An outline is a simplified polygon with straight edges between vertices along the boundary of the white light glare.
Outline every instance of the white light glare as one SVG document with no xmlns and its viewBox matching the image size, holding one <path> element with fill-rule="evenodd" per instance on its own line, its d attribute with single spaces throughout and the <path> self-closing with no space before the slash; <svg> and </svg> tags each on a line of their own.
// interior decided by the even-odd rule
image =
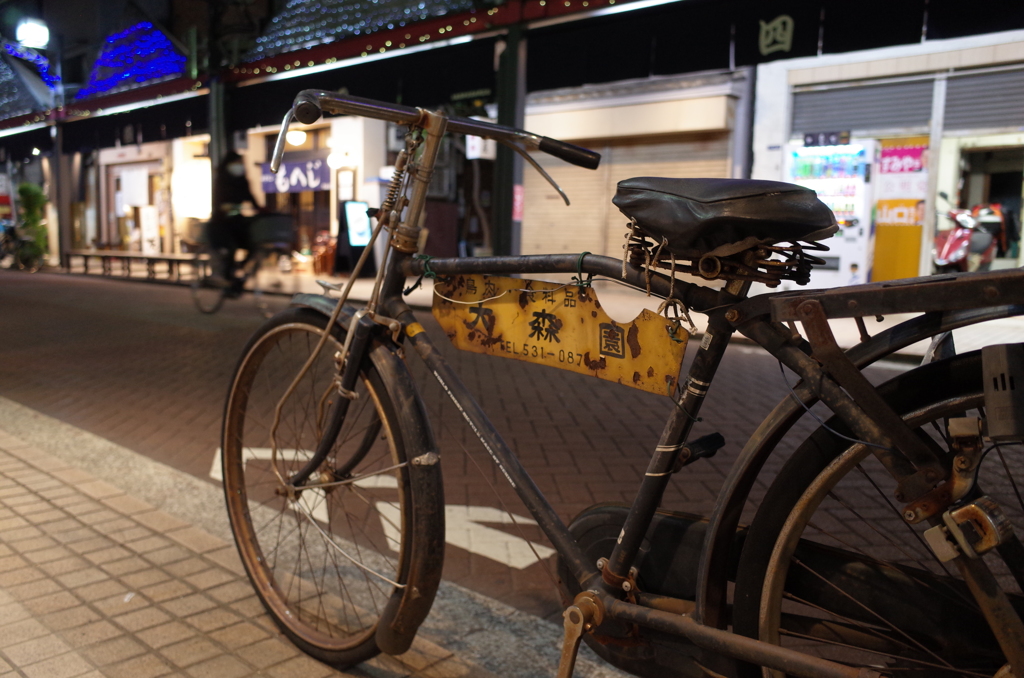
<svg viewBox="0 0 1024 678">
<path fill-rule="evenodd" d="M 300 146 L 306 141 L 307 135 L 305 131 L 299 130 L 291 130 L 286 133 L 286 140 L 288 144 L 295 146 Z"/>
<path fill-rule="evenodd" d="M 47 25 L 39 19 L 22 19 L 17 26 L 16 31 L 16 38 L 19 43 L 26 47 L 38 49 L 45 49 L 49 41 L 49 31 Z"/>
</svg>

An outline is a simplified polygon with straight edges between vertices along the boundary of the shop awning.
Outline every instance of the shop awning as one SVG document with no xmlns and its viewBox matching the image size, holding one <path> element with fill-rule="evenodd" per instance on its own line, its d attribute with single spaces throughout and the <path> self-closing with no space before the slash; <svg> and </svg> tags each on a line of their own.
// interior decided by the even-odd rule
<svg viewBox="0 0 1024 678">
<path fill-rule="evenodd" d="M 172 139 L 206 132 L 208 128 L 208 98 L 206 89 L 192 91 L 98 109 L 87 116 L 66 119 L 63 128 L 63 152 L 68 153 L 139 143 Z"/>
</svg>

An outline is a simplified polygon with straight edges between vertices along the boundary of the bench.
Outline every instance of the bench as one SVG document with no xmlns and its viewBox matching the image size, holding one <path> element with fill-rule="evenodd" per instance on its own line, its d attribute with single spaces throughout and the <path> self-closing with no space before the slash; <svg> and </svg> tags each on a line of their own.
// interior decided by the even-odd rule
<svg viewBox="0 0 1024 678">
<path fill-rule="evenodd" d="M 74 258 L 81 258 L 84 273 L 89 274 L 90 260 L 99 259 L 102 275 L 112 275 L 115 261 L 119 264 L 121 274 L 126 277 L 131 277 L 131 261 L 145 261 L 148 280 L 156 280 L 156 263 L 162 263 L 166 265 L 167 279 L 181 282 L 181 264 L 186 263 L 195 268 L 196 254 L 157 253 L 151 254 L 145 253 L 114 250 L 70 250 L 65 253 L 67 257 L 67 266 L 69 273 Z"/>
</svg>

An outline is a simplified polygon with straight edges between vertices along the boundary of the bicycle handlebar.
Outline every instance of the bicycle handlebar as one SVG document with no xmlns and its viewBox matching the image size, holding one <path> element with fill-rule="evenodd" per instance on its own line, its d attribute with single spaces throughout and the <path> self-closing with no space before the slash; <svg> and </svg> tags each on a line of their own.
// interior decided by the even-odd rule
<svg viewBox="0 0 1024 678">
<path fill-rule="evenodd" d="M 323 111 L 340 114 L 355 115 L 383 120 L 405 125 L 415 124 L 423 118 L 420 109 L 398 104 L 391 104 L 368 99 L 319 90 L 304 90 L 297 95 L 292 110 L 296 119 L 305 124 L 311 124 L 320 118 Z M 458 117 L 450 117 L 447 123 L 447 130 L 492 139 L 511 144 L 521 143 L 528 149 L 542 151 L 575 165 L 589 169 L 597 169 L 601 158 L 600 154 L 585 148 L 554 139 L 533 134 L 529 132 L 493 123 Z"/>
</svg>

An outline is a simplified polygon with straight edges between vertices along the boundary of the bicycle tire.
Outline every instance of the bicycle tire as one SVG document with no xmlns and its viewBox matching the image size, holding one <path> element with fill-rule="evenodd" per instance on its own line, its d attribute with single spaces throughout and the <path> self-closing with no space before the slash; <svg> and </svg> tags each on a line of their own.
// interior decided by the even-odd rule
<svg viewBox="0 0 1024 678">
<path fill-rule="evenodd" d="M 413 634 L 428 610 L 440 578 L 441 559 L 428 559 L 443 552 L 443 509 L 439 486 L 431 498 L 419 480 L 411 480 L 408 453 L 420 451 L 416 441 L 408 442 L 400 427 L 408 413 L 394 403 L 381 373 L 370 359 L 363 365 L 356 391 L 360 396 L 351 403 L 333 449 L 313 477 L 321 480 L 363 478 L 351 484 L 305 491 L 293 500 L 283 496 L 268 457 L 270 420 L 278 400 L 318 341 L 327 318 L 309 309 L 293 307 L 271 318 L 250 340 L 239 363 L 227 401 L 222 442 L 222 470 L 230 522 L 243 564 L 261 601 L 282 631 L 306 654 L 340 669 L 366 660 L 380 652 L 378 626 L 401 599 L 402 587 L 411 588 L 426 606 L 412 628 Z M 318 442 L 317 407 L 329 412 L 329 398 L 339 397 L 333 383 L 337 370 L 333 358 L 344 342 L 344 331 L 335 325 L 331 339 L 283 409 L 279 434 L 279 470 L 286 476 L 304 466 Z"/>
<path fill-rule="evenodd" d="M 214 258 L 217 255 L 204 245 L 196 254 L 192 264 L 193 278 L 191 285 L 191 294 L 195 305 L 199 311 L 205 314 L 212 314 L 217 312 L 221 307 L 228 291 L 223 284 L 215 284 L 217 278 L 208 274 L 216 265 Z M 203 259 L 204 255 L 207 259 Z"/>
<path fill-rule="evenodd" d="M 752 522 L 739 560 L 733 610 L 733 631 L 768 642 L 799 647 L 802 651 L 849 664 L 916 671 L 915 675 L 993 675 L 1006 661 L 954 567 L 940 564 L 920 536 L 931 524 L 910 525 L 901 518 L 901 504 L 891 497 L 896 483 L 865 445 L 853 445 L 821 427 L 794 452 L 770 486 Z M 921 434 L 929 435 L 948 455 L 952 455 L 942 439 L 947 418 L 984 411 L 980 352 L 972 352 L 914 369 L 880 386 L 878 391 Z M 978 488 L 997 499 L 1018 529 L 1024 517 L 1024 503 L 1013 499 L 1016 489 L 1004 450 L 1000 449 L 1001 468 L 994 454 L 980 466 Z M 984 558 L 1019 610 L 1023 598 L 1011 572 L 1024 566 L 1018 559 L 1001 561 L 994 551 Z M 781 673 L 743 664 L 741 676 L 777 676 Z M 850 432 L 833 416 L 827 426 L 848 436 Z M 1006 445 L 1018 453 L 1012 463 L 1022 473 L 1020 445 Z"/>
</svg>

